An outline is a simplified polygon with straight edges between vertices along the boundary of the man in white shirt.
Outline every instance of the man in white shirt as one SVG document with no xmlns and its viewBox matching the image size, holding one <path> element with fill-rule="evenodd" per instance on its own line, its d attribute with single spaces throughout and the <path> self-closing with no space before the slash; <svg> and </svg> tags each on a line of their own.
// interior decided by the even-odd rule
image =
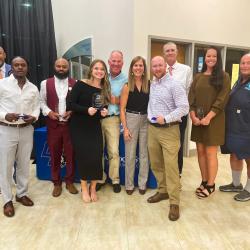
<svg viewBox="0 0 250 250">
<path fill-rule="evenodd" d="M 28 63 L 24 58 L 16 57 L 12 60 L 12 69 L 13 75 L 4 79 L 0 80 L 0 152 L 0 183 L 2 192 L 2 196 L 4 204 L 3 211 L 5 216 L 10 217 L 14 216 L 15 212 L 12 200 L 12 173 L 14 162 L 16 162 L 16 179 L 17 183 L 16 188 L 16 201 L 25 206 L 33 206 L 33 201 L 27 196 L 29 175 L 30 157 L 33 145 L 33 135 L 34 129 L 31 124 L 37 120 L 40 112 L 39 95 L 38 88 L 26 79 L 28 68 Z"/>
<path fill-rule="evenodd" d="M 176 44 L 172 42 L 169 42 L 163 46 L 163 52 L 167 66 L 167 73 L 171 76 L 177 81 L 181 83 L 185 90 L 187 97 L 189 92 L 190 86 L 192 82 L 192 72 L 190 67 L 186 65 L 177 62 L 177 56 L 178 52 Z M 183 147 L 185 134 L 185 130 L 187 125 L 188 115 L 186 115 L 182 117 L 182 121 L 179 126 L 180 132 L 180 140 L 181 144 L 180 149 L 178 155 L 178 161 L 179 173 L 181 177 L 183 166 Z"/>
<path fill-rule="evenodd" d="M 6 54 L 4 50 L 3 47 L 0 46 L 0 80 L 6 77 L 8 77 L 11 70 L 11 65 L 10 65 L 6 63 L 5 64 Z M 1 188 L 0 190 L 0 195 L 1 193 Z"/>
<path fill-rule="evenodd" d="M 48 79 L 41 82 L 40 98 L 41 100 L 41 108 L 44 116 L 46 116 L 47 132 L 47 137 L 48 145 L 51 157 L 51 179 L 54 184 L 54 188 L 52 194 L 55 197 L 61 196 L 62 190 L 61 165 L 62 154 L 64 154 L 66 161 L 66 174 L 64 178 L 66 185 L 66 189 L 73 194 L 77 194 L 78 192 L 74 185 L 75 167 L 73 150 L 69 130 L 69 119 L 72 111 L 66 111 L 66 100 L 75 82 L 75 80 L 68 77 L 69 73 L 69 64 L 67 60 L 63 58 L 60 58 L 55 61 L 54 70 L 55 70 L 54 77 Z"/>
</svg>

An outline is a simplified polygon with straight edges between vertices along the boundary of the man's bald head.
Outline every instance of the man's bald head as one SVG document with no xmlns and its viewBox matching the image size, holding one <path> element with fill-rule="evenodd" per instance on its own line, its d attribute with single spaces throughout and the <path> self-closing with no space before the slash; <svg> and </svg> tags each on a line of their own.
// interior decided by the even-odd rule
<svg viewBox="0 0 250 250">
<path fill-rule="evenodd" d="M 246 53 L 248 54 L 243 55 L 240 61 L 240 73 L 243 78 L 243 79 L 248 80 L 246 79 L 250 78 L 250 53 Z"/>
<path fill-rule="evenodd" d="M 162 78 L 166 73 L 166 64 L 164 58 L 161 56 L 156 56 L 152 58 L 151 63 L 151 69 L 154 76 L 158 79 Z"/>
<path fill-rule="evenodd" d="M 4 63 L 6 58 L 6 56 L 5 52 L 3 48 L 3 47 L 0 46 L 0 66 L 1 68 Z"/>
<path fill-rule="evenodd" d="M 58 58 L 55 62 L 54 67 L 55 72 L 55 76 L 60 79 L 64 79 L 68 77 L 69 75 L 69 63 L 66 59 L 62 58 Z"/>
</svg>

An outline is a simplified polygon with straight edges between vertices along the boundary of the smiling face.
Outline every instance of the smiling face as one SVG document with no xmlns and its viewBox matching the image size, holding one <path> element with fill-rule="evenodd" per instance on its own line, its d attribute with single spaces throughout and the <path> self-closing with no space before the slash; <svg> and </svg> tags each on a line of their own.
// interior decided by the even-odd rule
<svg viewBox="0 0 250 250">
<path fill-rule="evenodd" d="M 105 72 L 106 74 L 104 66 L 101 62 L 98 62 L 94 64 L 92 68 L 91 77 L 94 81 L 94 79 L 100 80 L 104 78 L 105 76 Z"/>
<path fill-rule="evenodd" d="M 212 70 L 216 64 L 217 62 L 217 51 L 214 49 L 208 49 L 205 56 L 205 62 L 207 66 L 207 70 L 208 69 Z"/>
<path fill-rule="evenodd" d="M 240 64 L 240 73 L 243 78 L 244 79 L 248 79 L 250 76 L 250 54 L 248 54 L 244 55 L 241 59 Z"/>
<path fill-rule="evenodd" d="M 151 64 L 151 69 L 153 74 L 157 79 L 161 79 L 166 73 L 166 64 L 163 57 L 157 56 L 153 58 L 152 57 Z"/>
<path fill-rule="evenodd" d="M 123 58 L 122 54 L 117 51 L 113 51 L 115 52 L 112 52 L 108 61 L 108 62 L 110 69 L 110 73 L 112 77 L 118 76 L 120 73 L 122 69 L 123 65 Z"/>
<path fill-rule="evenodd" d="M 174 65 L 177 59 L 177 48 L 175 44 L 171 44 L 171 43 L 169 44 L 165 44 L 163 48 L 163 53 L 166 61 L 168 65 L 172 66 L 173 65 Z"/>
<path fill-rule="evenodd" d="M 132 72 L 134 76 L 134 77 L 139 78 L 141 78 L 144 73 L 145 67 L 144 69 L 144 65 L 142 59 L 141 59 L 137 61 L 133 64 L 132 68 Z"/>
</svg>

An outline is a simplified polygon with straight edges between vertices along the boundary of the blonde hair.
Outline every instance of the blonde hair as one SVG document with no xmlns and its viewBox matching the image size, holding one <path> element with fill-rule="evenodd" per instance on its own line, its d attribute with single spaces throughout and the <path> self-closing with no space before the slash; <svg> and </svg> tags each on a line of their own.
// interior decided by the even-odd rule
<svg viewBox="0 0 250 250">
<path fill-rule="evenodd" d="M 101 63 L 104 69 L 105 74 L 103 79 L 101 79 L 101 95 L 103 96 L 104 102 L 105 105 L 110 103 L 111 93 L 111 89 L 109 80 L 108 73 L 106 65 L 104 61 L 99 59 L 95 59 L 91 64 L 88 73 L 88 79 L 90 80 L 92 77 L 93 67 L 94 67 L 96 63 Z"/>
<path fill-rule="evenodd" d="M 129 69 L 128 81 L 128 85 L 129 91 L 134 91 L 135 83 L 134 75 L 132 70 L 135 63 L 139 61 L 140 60 L 142 60 L 144 68 L 144 71 L 142 77 L 142 90 L 144 93 L 148 93 L 149 91 L 149 84 L 147 76 L 147 69 L 146 62 L 144 58 L 140 56 L 136 56 L 131 62 Z"/>
</svg>

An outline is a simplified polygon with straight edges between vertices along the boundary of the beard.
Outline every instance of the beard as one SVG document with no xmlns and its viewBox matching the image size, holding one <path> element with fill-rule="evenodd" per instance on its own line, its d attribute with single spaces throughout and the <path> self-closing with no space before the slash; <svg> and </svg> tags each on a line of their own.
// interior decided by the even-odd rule
<svg viewBox="0 0 250 250">
<path fill-rule="evenodd" d="M 55 71 L 54 74 L 57 78 L 62 80 L 68 77 L 69 75 L 69 71 L 65 72 L 61 73 L 63 72 L 59 72 Z"/>
</svg>

